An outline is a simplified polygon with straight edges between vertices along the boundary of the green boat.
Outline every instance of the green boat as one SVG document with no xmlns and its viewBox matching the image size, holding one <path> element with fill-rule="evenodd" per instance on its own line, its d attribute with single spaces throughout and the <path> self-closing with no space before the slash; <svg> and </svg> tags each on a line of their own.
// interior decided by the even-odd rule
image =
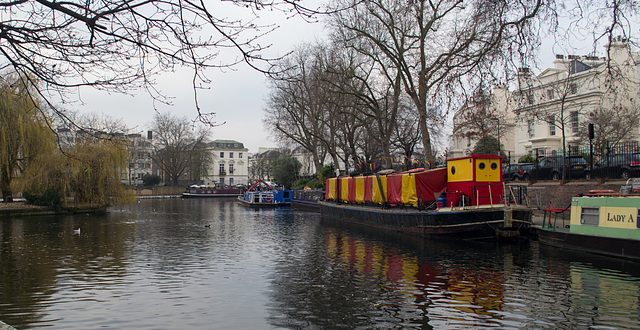
<svg viewBox="0 0 640 330">
<path fill-rule="evenodd" d="M 640 210 L 640 195 L 616 193 L 612 191 L 591 191 L 588 195 L 572 198 L 570 223 L 568 227 L 556 227 L 555 221 L 543 222 L 542 228 L 538 228 L 538 235 L 541 243 L 556 246 L 612 256 L 640 260 L 640 226 L 638 222 L 638 217 Z"/>
</svg>

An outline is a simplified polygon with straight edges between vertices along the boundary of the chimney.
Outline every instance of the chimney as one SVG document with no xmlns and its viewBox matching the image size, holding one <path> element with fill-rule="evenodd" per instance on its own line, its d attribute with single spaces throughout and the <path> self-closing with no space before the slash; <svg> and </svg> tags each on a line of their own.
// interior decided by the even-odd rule
<svg viewBox="0 0 640 330">
<path fill-rule="evenodd" d="M 532 82 L 530 69 L 527 67 L 521 67 L 523 68 L 518 68 L 518 72 L 517 76 L 518 80 L 518 85 L 519 89 L 527 89 L 532 87 Z"/>
</svg>

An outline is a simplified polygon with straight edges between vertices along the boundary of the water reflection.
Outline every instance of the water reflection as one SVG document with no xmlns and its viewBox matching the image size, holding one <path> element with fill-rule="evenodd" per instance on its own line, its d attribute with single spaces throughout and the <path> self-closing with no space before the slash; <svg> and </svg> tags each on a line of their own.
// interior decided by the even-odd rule
<svg viewBox="0 0 640 330">
<path fill-rule="evenodd" d="M 640 269 L 637 263 L 550 248 L 530 241 L 504 245 L 489 243 L 430 241 L 331 222 L 314 213 L 281 209 L 257 210 L 240 207 L 233 199 L 210 200 L 150 200 L 116 209 L 105 215 L 84 215 L 0 220 L 0 319 L 20 329 L 46 327 L 81 329 L 105 327 L 147 329 L 170 328 L 206 329 L 303 328 L 476 328 L 480 327 L 521 328 L 583 328 L 594 327 L 637 328 L 640 323 Z M 81 227 L 80 236 L 72 232 Z"/>
<path fill-rule="evenodd" d="M 86 231 L 74 235 L 74 229 L 86 227 L 93 222 L 93 215 L 77 215 L 56 218 L 41 217 L 6 220 L 0 221 L 0 232 L 2 245 L 0 255 L 1 282 L 0 299 L 0 313 L 3 321 L 19 328 L 55 321 L 55 317 L 46 312 L 46 308 L 53 306 L 53 299 L 57 304 L 64 303 L 67 296 L 59 293 L 69 289 L 79 292 L 86 288 L 98 287 L 107 277 L 111 282 L 126 275 L 126 249 L 124 243 L 134 230 L 134 224 L 116 225 L 110 222 L 103 223 L 99 226 L 93 226 L 94 230 Z M 88 294 L 82 297 L 74 295 L 73 299 L 92 300 Z M 52 298 L 58 294 L 60 298 Z"/>
<path fill-rule="evenodd" d="M 631 328 L 638 327 L 638 274 L 625 262 L 626 270 L 602 269 L 591 263 L 577 262 L 555 255 L 551 257 L 541 254 L 536 242 L 524 242 L 514 245 L 459 243 L 440 241 L 425 241 L 411 237 L 354 228 L 324 220 L 316 241 L 309 253 L 315 255 L 294 265 L 284 264 L 275 271 L 271 321 L 273 325 L 285 327 L 332 327 L 355 328 L 374 325 L 384 327 L 433 327 L 437 328 L 464 327 L 493 327 L 540 328 L 605 326 Z M 617 290 L 624 290 L 626 294 L 613 298 Z M 611 260 L 604 260 L 605 264 L 611 266 Z M 320 244 L 324 255 L 318 254 Z"/>
</svg>

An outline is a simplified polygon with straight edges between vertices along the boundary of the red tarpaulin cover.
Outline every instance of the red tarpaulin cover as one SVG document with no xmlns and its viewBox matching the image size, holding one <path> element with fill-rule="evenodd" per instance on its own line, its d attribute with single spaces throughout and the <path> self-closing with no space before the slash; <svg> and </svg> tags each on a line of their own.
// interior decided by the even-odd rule
<svg viewBox="0 0 640 330">
<path fill-rule="evenodd" d="M 440 168 L 421 172 L 415 174 L 416 185 L 416 189 L 419 201 L 428 202 L 435 200 L 437 195 L 445 192 L 447 185 L 447 168 Z"/>
<path fill-rule="evenodd" d="M 371 203 L 373 202 L 372 195 L 372 187 L 375 176 L 366 176 L 364 180 L 364 199 L 365 203 Z"/>
<path fill-rule="evenodd" d="M 356 179 L 353 177 L 351 177 L 347 180 L 349 181 L 348 186 L 349 184 L 348 190 L 349 188 L 348 195 L 348 201 L 353 203 L 354 202 L 356 201 Z"/>
<path fill-rule="evenodd" d="M 390 204 L 394 204 L 398 205 L 402 204 L 402 174 L 394 174 L 390 175 L 387 175 L 387 202 Z"/>
</svg>

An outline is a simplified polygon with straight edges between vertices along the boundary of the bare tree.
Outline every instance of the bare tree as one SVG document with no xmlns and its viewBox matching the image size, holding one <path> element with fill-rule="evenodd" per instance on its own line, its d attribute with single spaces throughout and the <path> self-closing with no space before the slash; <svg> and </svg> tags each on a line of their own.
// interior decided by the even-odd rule
<svg viewBox="0 0 640 330">
<path fill-rule="evenodd" d="M 257 40 L 274 29 L 276 25 L 262 26 L 254 22 L 262 9 L 283 10 L 288 15 L 300 14 L 310 18 L 316 11 L 301 6 L 298 2 L 288 0 L 265 2 L 258 0 L 242 0 L 214 5 L 203 1 L 123 0 L 89 0 L 81 2 L 39 0 L 35 1 L 11 1 L 0 4 L 3 19 L 0 23 L 0 68 L 12 67 L 27 83 L 40 82 L 33 94 L 39 94 L 58 116 L 67 121 L 72 119 L 54 105 L 61 97 L 64 102 L 80 99 L 76 93 L 84 86 L 117 93 L 127 93 L 140 89 L 146 90 L 156 101 L 170 103 L 163 93 L 154 87 L 154 79 L 158 73 L 184 66 L 193 69 L 193 93 L 199 119 L 206 124 L 215 125 L 211 113 L 204 113 L 198 103 L 198 92 L 210 82 L 205 73 L 208 68 L 228 67 L 243 62 L 264 73 L 270 71 L 270 59 L 264 55 L 268 45 Z M 221 7 L 234 5 L 246 8 L 249 19 L 226 17 Z M 219 56 L 226 49 L 233 49 L 240 55 L 225 59 Z"/>
<path fill-rule="evenodd" d="M 327 110 L 326 102 L 329 91 L 321 77 L 323 68 L 322 60 L 319 54 L 323 52 L 323 45 L 302 45 L 289 57 L 278 63 L 284 68 L 289 68 L 271 80 L 271 92 L 264 110 L 265 114 L 264 124 L 268 129 L 282 140 L 291 141 L 309 151 L 312 155 L 317 174 L 319 174 L 327 148 L 327 124 L 330 114 Z"/>
<path fill-rule="evenodd" d="M 154 145 L 155 153 L 153 157 L 155 164 L 160 167 L 163 172 L 175 186 L 178 182 L 178 179 L 190 165 L 190 159 L 202 160 L 211 159 L 211 156 L 204 155 L 200 156 L 193 155 L 197 152 L 206 153 L 211 151 L 207 148 L 198 148 L 208 139 L 209 131 L 205 128 L 201 128 L 196 131 L 193 124 L 186 118 L 179 118 L 167 113 L 155 115 L 152 125 L 152 129 L 154 133 Z M 198 169 L 202 166 L 194 166 Z"/>
<path fill-rule="evenodd" d="M 402 153 L 404 160 L 406 170 L 409 170 L 412 166 L 411 161 L 416 148 L 421 142 L 420 130 L 418 128 L 418 123 L 419 119 L 417 113 L 411 110 L 409 104 L 404 102 L 400 112 L 398 115 L 398 122 L 395 128 L 393 140 L 393 145 Z"/>
<path fill-rule="evenodd" d="M 348 114 L 367 128 L 362 133 L 368 136 L 360 135 L 360 149 L 369 151 L 364 158 L 374 157 L 376 152 L 381 153 L 385 164 L 389 169 L 392 165 L 391 150 L 391 143 L 397 116 L 401 91 L 401 77 L 398 71 L 386 66 L 376 54 L 365 46 L 359 47 L 350 46 L 339 40 L 339 36 L 334 36 L 334 44 L 338 47 L 348 47 L 341 50 L 340 55 L 328 69 L 327 79 L 335 93 L 344 95 L 353 102 L 352 113 Z M 368 144 L 374 140 L 378 148 L 371 148 Z"/>
<path fill-rule="evenodd" d="M 400 71 L 403 87 L 414 103 L 420 118 L 419 123 L 426 160 L 433 160 L 430 122 L 443 116 L 445 107 L 433 107 L 437 103 L 446 100 L 448 93 L 460 93 L 457 78 L 475 70 L 504 66 L 508 54 L 518 53 L 518 49 L 532 38 L 531 23 L 536 17 L 542 7 L 542 1 L 498 2 L 476 1 L 468 2 L 447 0 L 402 2 L 389 0 L 376 0 L 365 2 L 348 10 L 337 12 L 334 24 L 343 31 L 346 40 L 367 40 L 379 50 L 380 55 L 387 58 L 389 65 Z"/>
<path fill-rule="evenodd" d="M 599 107 L 589 113 L 589 120 L 594 126 L 594 133 L 593 146 L 596 151 L 604 150 L 606 146 L 615 147 L 625 142 L 637 140 L 638 136 L 638 128 L 640 125 L 640 109 L 631 107 L 617 106 L 619 107 Z M 579 134 L 583 142 L 589 142 L 588 131 L 588 126 L 589 122 L 585 121 L 580 124 Z"/>
</svg>

